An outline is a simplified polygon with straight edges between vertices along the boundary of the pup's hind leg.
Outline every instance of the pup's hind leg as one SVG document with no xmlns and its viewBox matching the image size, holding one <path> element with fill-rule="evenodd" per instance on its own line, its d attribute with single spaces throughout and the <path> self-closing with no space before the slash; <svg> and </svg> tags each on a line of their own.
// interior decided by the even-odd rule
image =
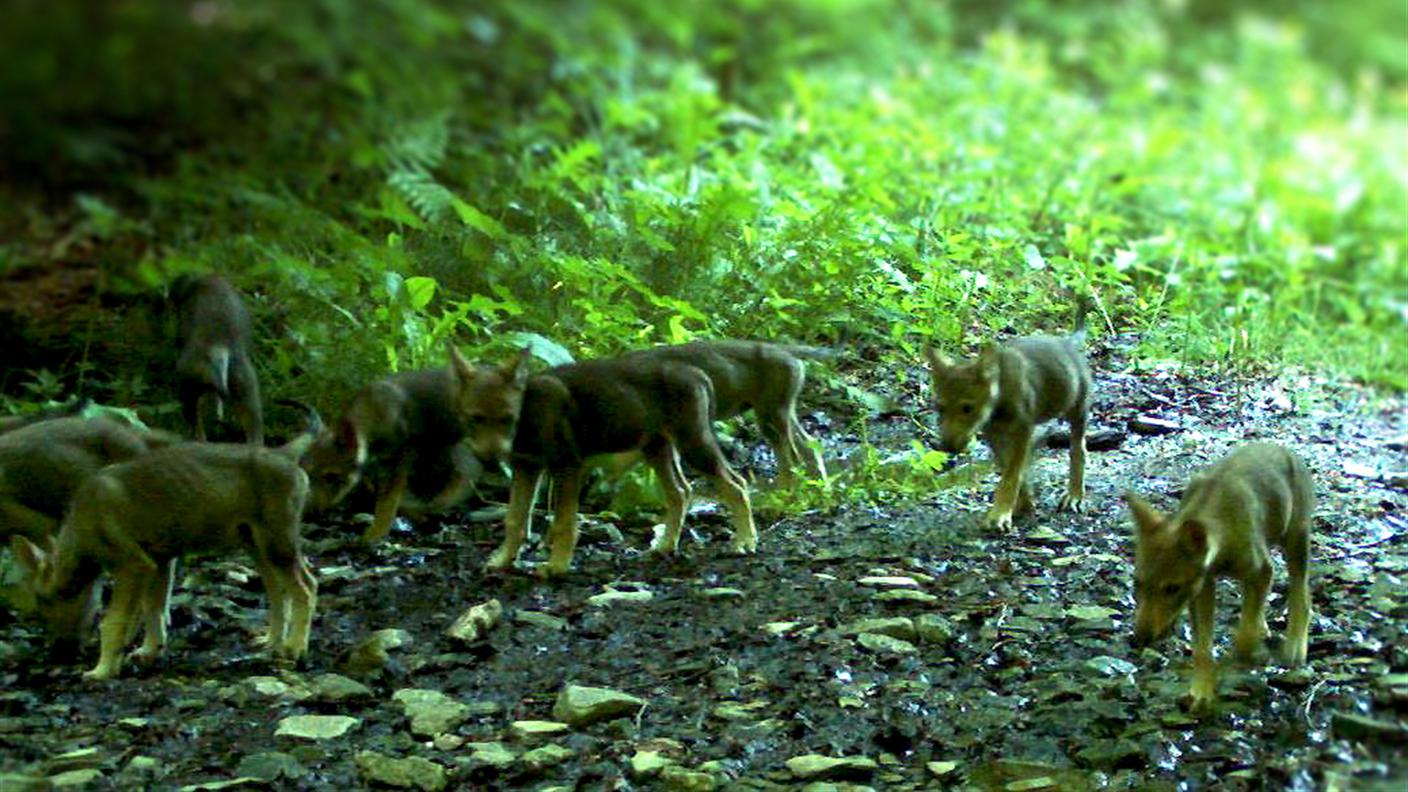
<svg viewBox="0 0 1408 792">
<path fill-rule="evenodd" d="M 257 377 L 248 357 L 239 356 L 230 370 L 229 387 L 232 403 L 232 413 L 244 431 L 246 442 L 251 445 L 263 446 L 263 427 L 262 406 Z"/>
<path fill-rule="evenodd" d="M 1285 557 L 1289 580 L 1287 603 L 1287 622 L 1285 642 L 1283 649 L 1284 661 L 1288 667 L 1297 667 L 1305 663 L 1308 650 L 1308 628 L 1310 617 L 1309 590 L 1308 586 L 1309 518 L 1304 525 L 1293 528 L 1289 534 L 1285 549 Z"/>
<path fill-rule="evenodd" d="M 1084 509 L 1085 488 L 1084 477 L 1086 458 L 1086 440 L 1087 418 L 1086 413 L 1082 410 L 1069 418 L 1070 435 L 1070 449 L 1068 486 L 1067 491 L 1061 502 L 1061 509 L 1079 512 Z"/>
<path fill-rule="evenodd" d="M 311 625 L 316 607 L 317 583 L 305 558 L 299 555 L 293 562 L 279 566 L 273 570 L 273 575 L 278 578 L 283 600 L 281 610 L 287 615 L 283 626 L 284 636 L 281 644 L 275 644 L 275 650 L 280 656 L 291 661 L 296 661 L 306 655 L 310 641 Z M 273 605 L 271 600 L 271 617 Z"/>
<path fill-rule="evenodd" d="M 647 451 L 647 458 L 657 476 L 666 505 L 665 531 L 653 539 L 650 548 L 652 554 L 664 556 L 676 553 L 679 544 L 685 512 L 692 490 L 681 469 L 678 453 L 672 443 L 662 442 Z"/>
<path fill-rule="evenodd" d="M 169 601 L 174 582 L 177 562 L 174 558 L 166 563 L 164 570 L 149 576 L 144 584 L 141 602 L 144 632 L 143 644 L 131 654 L 131 660 L 140 663 L 150 663 L 159 656 L 166 642 L 169 623 Z"/>
</svg>

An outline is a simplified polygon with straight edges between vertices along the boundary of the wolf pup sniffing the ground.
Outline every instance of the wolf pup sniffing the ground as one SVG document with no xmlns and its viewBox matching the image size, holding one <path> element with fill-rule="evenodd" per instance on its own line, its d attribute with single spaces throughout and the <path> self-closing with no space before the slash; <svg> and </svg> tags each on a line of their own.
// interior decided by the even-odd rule
<svg viewBox="0 0 1408 792">
<path fill-rule="evenodd" d="M 700 369 L 663 358 L 635 355 L 562 365 L 530 378 L 527 350 L 500 367 L 472 367 L 456 352 L 452 355 L 460 386 L 458 403 L 467 428 L 470 447 L 483 459 L 508 458 L 513 474 L 504 541 L 485 564 L 491 570 L 512 566 L 526 537 L 539 485 L 545 471 L 557 484 L 555 514 L 548 533 L 549 559 L 540 571 L 549 577 L 567 574 L 578 538 L 578 500 L 588 459 L 607 454 L 642 453 L 659 477 L 667 507 L 664 532 L 652 542 L 651 552 L 664 555 L 676 552 L 691 489 L 681 468 L 681 459 L 713 478 L 723 501 L 729 505 L 734 522 L 733 551 L 746 554 L 756 551 L 757 537 L 744 481 L 730 468 L 712 431 L 713 393 L 709 378 Z"/>
<path fill-rule="evenodd" d="M 12 537 L 12 548 L 40 605 L 50 631 L 73 640 L 81 637 L 82 594 L 104 570 L 114 578 L 113 595 L 100 627 L 100 660 L 84 677 L 103 680 L 118 674 L 124 647 L 143 626 L 146 638 L 132 658 L 145 662 L 156 659 L 165 643 L 174 564 L 181 555 L 247 549 L 252 553 L 269 599 L 269 641 L 277 657 L 293 661 L 306 654 L 318 587 L 299 548 L 301 515 L 308 489 L 307 477 L 295 460 L 307 442 L 301 440 L 279 449 L 228 444 L 184 443 L 156 450 L 96 472 L 79 486 L 58 535 L 41 546 L 21 536 Z"/>
<path fill-rule="evenodd" d="M 805 382 L 804 359 L 824 359 L 833 356 L 829 350 L 808 347 L 746 341 L 714 340 L 640 350 L 629 354 L 674 361 L 699 368 L 709 377 L 714 391 L 716 420 L 726 420 L 752 409 L 776 459 L 779 483 L 785 487 L 791 485 L 795 468 L 800 461 L 810 476 L 824 480 L 826 476 L 824 464 L 815 441 L 803 428 L 797 418 L 796 403 Z"/>
<path fill-rule="evenodd" d="M 456 407 L 456 370 L 455 366 L 396 374 L 369 385 L 354 396 L 341 419 L 321 435 L 301 460 L 311 482 L 310 510 L 316 513 L 341 501 L 359 481 L 367 479 L 375 495 L 375 510 L 372 523 L 363 534 L 364 543 L 375 544 L 387 536 L 415 471 L 438 465 L 451 470 L 450 482 L 426 505 L 429 510 L 444 509 L 461 499 L 481 470 L 478 461 L 460 444 L 465 431 Z"/>
<path fill-rule="evenodd" d="M 173 282 L 170 294 L 177 311 L 182 348 L 176 366 L 178 389 L 184 415 L 199 441 L 207 438 L 206 419 L 213 403 L 217 420 L 223 418 L 224 408 L 228 406 L 243 429 L 246 441 L 254 446 L 263 444 L 263 422 L 258 380 L 250 358 L 250 318 L 239 293 L 224 279 L 213 275 L 199 276 L 185 275 Z"/>
<path fill-rule="evenodd" d="M 962 452 L 976 435 L 980 435 L 992 452 L 1001 477 L 987 519 L 996 529 L 1010 528 L 1014 516 L 1032 508 L 1035 496 L 1028 469 L 1032 456 L 1034 430 L 1039 423 L 1063 417 L 1070 425 L 1070 473 L 1062 508 L 1080 511 L 1084 503 L 1085 433 L 1092 392 L 1092 377 L 1081 348 L 1086 334 L 1083 311 L 1077 319 L 1077 330 L 1069 336 L 1035 336 L 1016 339 L 1000 347 L 989 343 L 974 361 L 955 363 L 928 347 L 924 353 L 931 367 L 932 394 L 940 416 L 940 429 L 944 451 L 952 453 Z"/>
<path fill-rule="evenodd" d="M 164 433 L 146 432 L 109 419 L 54 418 L 0 435 L 0 540 L 7 541 L 12 535 L 43 543 L 55 535 L 75 490 L 85 478 L 107 465 L 137 457 L 154 447 L 169 444 L 174 438 Z M 76 626 L 56 631 L 50 649 L 52 658 L 65 663 L 77 655 L 80 643 L 75 639 L 90 622 L 97 603 L 92 595 L 95 586 L 90 582 L 75 593 L 67 619 Z"/>
<path fill-rule="evenodd" d="M 1166 636 L 1183 607 L 1190 606 L 1193 639 L 1194 668 L 1191 692 L 1194 709 L 1204 710 L 1216 699 L 1216 668 L 1212 654 L 1216 577 L 1232 577 L 1242 585 L 1242 610 L 1234 644 L 1238 659 L 1250 662 L 1267 633 L 1264 611 L 1272 573 L 1269 546 L 1282 547 L 1289 577 L 1286 636 L 1282 651 L 1286 665 L 1295 668 L 1306 661 L 1310 610 L 1308 584 L 1309 531 L 1314 507 L 1313 485 L 1307 468 L 1297 456 L 1274 444 L 1260 443 L 1241 447 L 1216 466 L 1191 478 L 1175 513 L 1163 515 L 1133 493 L 1124 495 L 1136 525 L 1135 597 L 1137 606 L 1133 642 L 1139 648 Z"/>
</svg>

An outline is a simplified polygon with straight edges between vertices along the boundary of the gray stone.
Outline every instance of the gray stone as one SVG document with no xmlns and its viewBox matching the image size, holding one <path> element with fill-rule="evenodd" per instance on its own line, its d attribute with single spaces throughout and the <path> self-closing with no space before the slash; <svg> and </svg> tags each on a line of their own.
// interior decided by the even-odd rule
<svg viewBox="0 0 1408 792">
<path fill-rule="evenodd" d="M 471 742 L 464 745 L 471 750 L 471 761 L 478 764 L 499 768 L 504 768 L 514 763 L 518 759 L 518 754 L 508 746 L 501 742 Z"/>
<path fill-rule="evenodd" d="M 95 767 L 70 770 L 49 776 L 48 781 L 52 789 L 77 788 L 86 786 L 104 777 L 102 771 Z"/>
<path fill-rule="evenodd" d="M 295 779 L 304 774 L 304 767 L 289 753 L 276 752 L 262 752 L 249 755 L 240 760 L 234 771 L 237 776 L 258 778 L 271 782 L 282 778 Z"/>
<path fill-rule="evenodd" d="M 652 778 L 660 774 L 661 770 L 675 763 L 659 751 L 649 750 L 638 750 L 632 757 L 630 761 L 630 774 L 633 779 L 639 780 Z"/>
<path fill-rule="evenodd" d="M 520 610 L 514 613 L 514 621 L 520 624 L 555 631 L 564 631 L 568 625 L 567 620 L 540 611 Z"/>
<path fill-rule="evenodd" d="M 508 734 L 513 738 L 519 740 L 528 740 L 551 736 L 568 732 L 571 727 L 565 723 L 550 721 L 525 720 L 512 722 L 508 729 Z"/>
<path fill-rule="evenodd" d="M 635 696 L 611 689 L 572 685 L 565 685 L 560 692 L 553 710 L 553 718 L 575 727 L 581 727 L 602 721 L 635 714 L 645 705 L 646 701 Z"/>
<path fill-rule="evenodd" d="M 310 690 L 313 698 L 320 702 L 331 703 L 338 703 L 346 701 L 370 699 L 373 695 L 373 691 L 367 686 L 348 677 L 334 673 L 326 673 L 314 678 L 310 684 Z"/>
<path fill-rule="evenodd" d="M 571 749 L 554 744 L 549 744 L 526 752 L 519 757 L 519 764 L 527 770 L 537 772 L 570 760 L 575 754 Z"/>
<path fill-rule="evenodd" d="M 287 717 L 280 721 L 274 736 L 287 736 L 305 739 L 318 740 L 340 737 L 359 724 L 359 719 L 347 716 L 300 715 Z"/>
<path fill-rule="evenodd" d="M 256 777 L 239 777 L 232 779 L 225 779 L 203 782 L 180 787 L 178 792 L 219 792 L 224 790 L 245 789 L 261 789 L 269 787 L 268 782 Z"/>
<path fill-rule="evenodd" d="M 421 737 L 431 737 L 452 730 L 470 716 L 468 706 L 451 698 L 440 691 L 425 689 L 406 688 L 396 691 L 393 695 L 393 700 L 400 704 L 405 714 L 409 719 L 412 734 Z"/>
<path fill-rule="evenodd" d="M 717 780 L 710 773 L 692 770 L 676 765 L 670 765 L 663 768 L 660 772 L 659 777 L 661 785 L 664 789 L 680 792 L 713 792 L 718 786 Z"/>
<path fill-rule="evenodd" d="M 809 754 L 788 759 L 785 764 L 794 777 L 800 780 L 841 779 L 866 779 L 879 768 L 874 760 L 864 756 L 850 757 L 831 757 L 815 754 Z"/>
<path fill-rule="evenodd" d="M 342 664 L 342 670 L 354 677 L 369 676 L 381 671 L 390 660 L 389 651 L 409 646 L 412 640 L 409 632 L 399 629 L 383 629 L 373 633 L 356 645 L 348 654 Z"/>
<path fill-rule="evenodd" d="M 1331 729 L 1336 737 L 1370 743 L 1395 744 L 1399 745 L 1408 744 L 1408 727 L 1389 721 L 1379 720 L 1350 713 L 1338 712 L 1331 715 Z"/>
<path fill-rule="evenodd" d="M 915 632 L 919 641 L 928 644 L 945 644 L 952 640 L 955 633 L 952 623 L 945 617 L 935 614 L 922 614 L 915 621 Z"/>
<path fill-rule="evenodd" d="M 66 752 L 52 757 L 44 763 L 44 771 L 48 776 L 72 770 L 96 768 L 102 764 L 106 757 L 100 749 L 94 747 L 90 747 Z"/>
<path fill-rule="evenodd" d="M 863 633 L 870 633 L 883 635 L 907 641 L 914 641 L 916 637 L 916 627 L 914 621 L 907 617 L 892 617 L 888 618 L 872 618 L 859 620 L 842 626 L 839 630 L 843 635 L 857 635 Z"/>
<path fill-rule="evenodd" d="M 882 576 L 869 576 L 860 578 L 857 582 L 861 585 L 887 589 L 919 589 L 919 582 L 912 577 L 904 576 Z"/>
<path fill-rule="evenodd" d="M 922 591 L 907 589 L 887 589 L 872 595 L 871 599 L 878 602 L 889 603 L 908 603 L 928 605 L 937 603 L 939 598 L 935 595 Z"/>
<path fill-rule="evenodd" d="M 7 792 L 47 792 L 52 786 L 48 778 L 41 776 L 34 776 L 16 773 L 0 773 L 0 790 Z"/>
<path fill-rule="evenodd" d="M 467 610 L 446 629 L 445 635 L 453 640 L 468 644 L 475 643 L 484 637 L 502 619 L 503 607 L 499 599 L 492 599 L 486 602 L 473 606 Z"/>
<path fill-rule="evenodd" d="M 355 759 L 361 778 L 367 782 L 400 788 L 420 789 L 424 792 L 438 792 L 447 786 L 447 774 L 445 768 L 435 762 L 419 757 L 396 758 L 370 751 L 360 751 Z"/>
<path fill-rule="evenodd" d="M 742 600 L 745 596 L 745 592 L 739 589 L 730 587 L 712 587 L 704 590 L 703 594 L 706 599 L 717 600 Z"/>
<path fill-rule="evenodd" d="M 861 633 L 857 638 L 857 642 L 864 648 L 877 654 L 901 656 L 917 653 L 917 649 L 911 642 L 875 633 Z"/>
<path fill-rule="evenodd" d="M 654 593 L 650 591 L 622 591 L 611 590 L 588 597 L 587 604 L 594 606 L 605 606 L 623 603 L 638 603 L 650 601 L 654 598 Z"/>
</svg>

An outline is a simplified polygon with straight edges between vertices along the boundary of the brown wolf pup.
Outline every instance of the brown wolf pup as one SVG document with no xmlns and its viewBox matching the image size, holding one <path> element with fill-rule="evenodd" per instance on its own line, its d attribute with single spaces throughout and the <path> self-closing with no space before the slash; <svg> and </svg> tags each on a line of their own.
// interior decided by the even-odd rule
<svg viewBox="0 0 1408 792">
<path fill-rule="evenodd" d="M 1060 508 L 1081 511 L 1084 502 L 1085 432 L 1092 391 L 1092 376 L 1081 349 L 1086 334 L 1083 311 L 1077 319 L 1077 330 L 1067 337 L 1037 336 L 1016 339 L 1000 347 L 989 343 L 974 361 L 956 364 L 929 347 L 924 351 L 930 365 L 933 397 L 939 413 L 943 450 L 952 453 L 962 452 L 979 433 L 992 452 L 1001 477 L 986 520 L 997 529 L 1010 528 L 1014 515 L 1030 510 L 1036 497 L 1028 469 L 1032 457 L 1034 429 L 1040 422 L 1064 417 L 1071 429 L 1069 484 Z"/>
<path fill-rule="evenodd" d="M 711 476 L 732 512 L 734 525 L 732 550 L 744 554 L 756 551 L 757 538 L 744 481 L 728 466 L 712 431 L 713 397 L 709 378 L 700 369 L 663 358 L 634 355 L 569 364 L 530 378 L 527 368 L 529 352 L 525 351 L 503 366 L 473 368 L 455 351 L 452 356 L 460 385 L 458 403 L 467 427 L 470 447 L 482 459 L 508 458 L 513 472 L 504 541 L 485 565 L 492 570 L 512 566 L 527 534 L 539 485 L 545 471 L 557 484 L 555 515 L 548 533 L 549 559 L 540 571 L 547 577 L 567 574 L 578 537 L 579 496 L 588 459 L 606 454 L 642 453 L 659 477 L 667 505 L 666 530 L 652 542 L 651 552 L 668 555 L 677 549 L 690 490 L 680 459 Z"/>
<path fill-rule="evenodd" d="M 223 418 L 224 407 L 229 406 L 243 429 L 246 441 L 254 445 L 263 445 L 263 419 L 258 380 L 250 358 L 250 318 L 239 293 L 224 279 L 215 275 L 197 276 L 186 275 L 176 280 L 171 287 L 171 298 L 177 311 L 182 348 L 175 368 L 184 417 L 194 428 L 195 437 L 202 441 L 207 438 L 206 419 L 212 400 L 217 419 Z"/>
<path fill-rule="evenodd" d="M 114 578 L 113 596 L 101 624 L 100 660 L 84 677 L 103 680 L 119 673 L 124 647 L 143 626 L 146 638 L 132 658 L 144 662 L 156 659 L 165 643 L 174 564 L 180 555 L 248 549 L 253 556 L 269 598 L 269 642 L 277 656 L 293 661 L 306 654 L 318 587 L 299 548 L 300 519 L 308 489 L 307 476 L 295 461 L 307 441 L 298 441 L 279 449 L 227 444 L 181 443 L 103 469 L 81 483 L 57 537 L 42 547 L 19 535 L 10 542 L 51 630 L 75 641 L 82 631 L 80 596 L 104 570 Z"/>
<path fill-rule="evenodd" d="M 40 543 L 55 536 L 73 494 L 83 480 L 106 465 L 134 458 L 153 448 L 169 444 L 173 439 L 164 433 L 145 432 L 105 418 L 88 419 L 71 417 L 43 421 L 0 435 L 0 542 L 18 535 Z M 75 623 L 74 628 L 59 631 L 49 650 L 56 660 L 66 661 L 76 656 L 80 644 L 72 638 L 91 622 L 96 605 L 92 581 L 75 596 L 69 620 Z"/>
<path fill-rule="evenodd" d="M 365 542 L 372 545 L 387 536 L 414 472 L 438 465 L 451 469 L 451 481 L 426 505 L 429 510 L 444 509 L 461 499 L 480 472 L 479 462 L 460 444 L 466 433 L 456 408 L 457 381 L 454 366 L 396 374 L 369 385 L 354 396 L 341 419 L 319 436 L 300 462 L 311 477 L 310 509 L 316 513 L 340 502 L 359 481 L 366 478 L 375 494 L 374 520 L 362 535 Z"/>
<path fill-rule="evenodd" d="M 1238 659 L 1250 661 L 1267 633 L 1264 611 L 1272 573 L 1269 547 L 1278 546 L 1283 550 L 1289 577 L 1286 637 L 1283 648 L 1285 664 L 1295 668 L 1306 660 L 1309 622 L 1308 558 L 1314 498 L 1313 485 L 1307 468 L 1297 456 L 1275 444 L 1259 443 L 1241 447 L 1214 467 L 1192 477 L 1175 512 L 1166 516 L 1132 493 L 1125 496 L 1136 526 L 1135 596 L 1137 605 L 1133 643 L 1139 648 L 1168 635 L 1177 616 L 1190 602 L 1195 665 L 1191 693 L 1194 709 L 1205 709 L 1216 699 L 1216 669 L 1212 653 L 1216 577 L 1231 577 L 1242 585 L 1242 610 L 1234 644 Z"/>
<path fill-rule="evenodd" d="M 825 466 L 814 441 L 797 420 L 796 403 L 805 382 L 804 359 L 826 359 L 833 355 L 828 349 L 747 341 L 713 340 L 639 350 L 628 354 L 674 361 L 699 368 L 709 377 L 714 391 L 716 420 L 726 420 L 752 409 L 775 456 L 780 484 L 790 486 L 794 477 L 794 469 L 800 461 L 810 476 L 826 480 Z"/>
</svg>

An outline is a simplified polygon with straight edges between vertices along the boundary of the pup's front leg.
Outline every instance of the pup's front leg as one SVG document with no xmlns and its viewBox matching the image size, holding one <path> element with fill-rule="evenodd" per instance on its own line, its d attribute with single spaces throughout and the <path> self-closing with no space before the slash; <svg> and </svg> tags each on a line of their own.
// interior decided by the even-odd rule
<svg viewBox="0 0 1408 792">
<path fill-rule="evenodd" d="M 84 679 L 101 680 L 110 679 L 118 674 L 122 662 L 122 651 L 131 632 L 131 623 L 137 617 L 145 583 L 156 571 L 143 569 L 137 570 L 128 568 L 118 570 L 114 575 L 114 585 L 112 599 L 100 625 L 100 658 L 96 666 L 83 674 Z"/>
<path fill-rule="evenodd" d="M 542 473 L 541 469 L 532 469 L 515 467 L 513 471 L 508 512 L 505 519 L 505 536 L 500 546 L 485 563 L 485 569 L 492 571 L 502 571 L 515 563 L 528 531 Z"/>
<path fill-rule="evenodd" d="M 1013 515 L 1020 503 L 1031 443 L 1031 426 L 1018 426 L 1003 432 L 994 434 L 987 438 L 1000 470 L 1000 480 L 994 496 L 994 502 L 987 515 L 988 524 L 998 531 L 1011 529 Z"/>
<path fill-rule="evenodd" d="M 1190 609 L 1193 637 L 1193 675 L 1190 693 L 1192 709 L 1196 714 L 1209 712 L 1216 699 L 1217 670 L 1212 650 L 1215 606 L 1215 581 L 1207 580 L 1192 602 Z"/>
<path fill-rule="evenodd" d="M 407 488 L 411 461 L 407 458 L 399 461 L 389 478 L 377 482 L 374 518 L 372 523 L 363 534 L 362 541 L 368 545 L 374 545 L 386 538 L 396 517 L 400 502 Z"/>
<path fill-rule="evenodd" d="M 557 476 L 557 501 L 553 520 L 548 532 L 549 558 L 541 569 L 541 575 L 546 578 L 565 576 L 569 572 L 579 535 L 578 528 L 579 497 L 584 469 L 579 466 Z"/>
</svg>

